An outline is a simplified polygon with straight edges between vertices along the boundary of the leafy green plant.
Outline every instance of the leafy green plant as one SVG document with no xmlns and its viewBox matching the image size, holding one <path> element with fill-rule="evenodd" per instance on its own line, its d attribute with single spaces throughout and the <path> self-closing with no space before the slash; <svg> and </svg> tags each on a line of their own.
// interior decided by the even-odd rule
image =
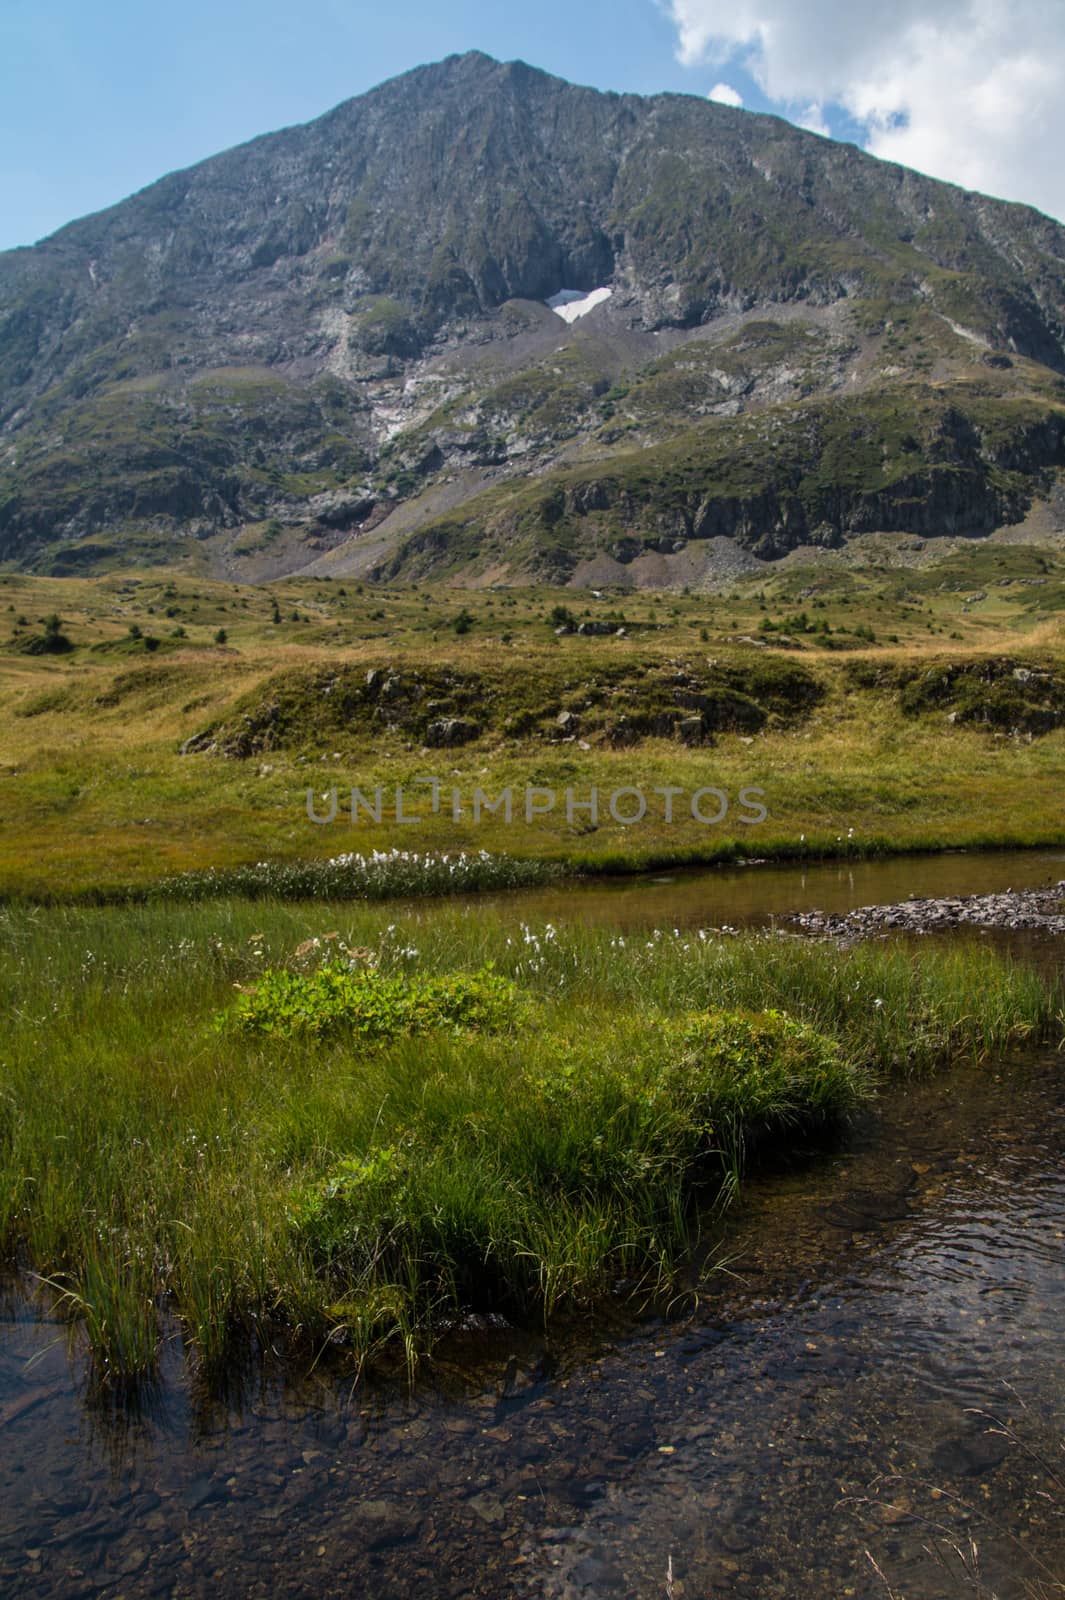
<svg viewBox="0 0 1065 1600">
<path fill-rule="evenodd" d="M 436 976 L 388 974 L 373 967 L 353 967 L 342 959 L 332 960 L 309 975 L 285 969 L 268 969 L 231 1011 L 217 1020 L 220 1027 L 284 1038 L 300 1035 L 322 1038 L 345 1031 L 371 1042 L 440 1027 L 496 1032 L 514 1026 L 524 1010 L 515 984 L 495 973 L 489 965 L 472 974 L 453 973 Z"/>
<path fill-rule="evenodd" d="M 739 1181 L 747 1137 L 840 1118 L 861 1100 L 867 1085 L 828 1038 L 778 1010 L 760 1014 L 721 1012 L 610 1025 L 607 1037 L 542 1035 L 534 1063 L 496 1084 L 496 1117 L 489 1128 L 456 1070 L 430 1075 L 415 1115 L 365 1151 L 344 1156 L 297 1197 L 292 1212 L 295 1229 L 324 1271 L 344 1281 L 347 1312 L 363 1327 L 367 1295 L 382 1283 L 406 1287 L 405 1308 L 423 1316 L 433 1305 L 454 1307 L 472 1294 L 476 1302 L 543 1310 L 602 1291 L 613 1262 L 655 1281 L 668 1270 L 667 1257 L 684 1246 L 693 1195 L 707 1184 L 725 1200 Z"/>
</svg>

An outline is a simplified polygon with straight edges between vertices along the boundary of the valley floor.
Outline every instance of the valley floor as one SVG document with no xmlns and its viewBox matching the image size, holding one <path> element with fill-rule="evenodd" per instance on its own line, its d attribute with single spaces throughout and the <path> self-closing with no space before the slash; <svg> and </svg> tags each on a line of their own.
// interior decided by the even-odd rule
<svg viewBox="0 0 1065 1600">
<path fill-rule="evenodd" d="M 739 583 L 726 595 L 372 589 L 303 579 L 252 590 L 157 572 L 87 580 L 0 576 L 0 895 L 41 899 L 121 894 L 187 871 L 390 851 L 499 853 L 582 871 L 617 871 L 675 862 L 1055 843 L 1065 839 L 1065 665 L 1061 629 L 1065 560 L 1054 547 L 952 541 L 917 568 L 893 565 L 874 542 L 862 563 L 793 565 Z"/>
</svg>

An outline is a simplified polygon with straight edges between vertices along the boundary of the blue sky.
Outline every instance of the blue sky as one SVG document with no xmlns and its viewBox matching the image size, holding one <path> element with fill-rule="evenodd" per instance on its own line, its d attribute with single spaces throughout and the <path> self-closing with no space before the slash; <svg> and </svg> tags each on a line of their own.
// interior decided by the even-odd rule
<svg viewBox="0 0 1065 1600">
<path fill-rule="evenodd" d="M 676 58 L 677 31 L 668 15 L 650 0 L 546 1 L 519 9 L 482 0 L 361 4 L 346 0 L 308 0 L 297 6 L 266 0 L 188 0 L 179 9 L 125 0 L 89 5 L 83 0 L 4 0 L 0 12 L 0 248 L 33 242 L 72 218 L 106 206 L 171 171 L 266 131 L 312 118 L 341 101 L 422 62 L 475 47 L 503 59 L 519 58 L 577 82 L 640 93 L 669 89 L 706 94 L 722 75 L 712 65 L 683 67 Z M 768 103 L 742 71 L 727 74 L 754 109 Z"/>
<path fill-rule="evenodd" d="M 295 6 L 272 0 L 187 0 L 179 9 L 138 0 L 0 0 L 0 248 L 30 243 L 75 217 L 106 206 L 163 175 L 261 133 L 311 118 L 395 73 L 473 47 L 503 59 L 520 58 L 579 83 L 645 93 L 668 89 L 705 95 L 721 82 L 732 87 L 750 110 L 771 109 L 942 177 L 1065 214 L 1065 32 L 1060 25 L 1062 0 L 891 0 L 891 5 L 843 0 L 547 0 L 516 10 L 496 0 L 306 0 Z"/>
</svg>

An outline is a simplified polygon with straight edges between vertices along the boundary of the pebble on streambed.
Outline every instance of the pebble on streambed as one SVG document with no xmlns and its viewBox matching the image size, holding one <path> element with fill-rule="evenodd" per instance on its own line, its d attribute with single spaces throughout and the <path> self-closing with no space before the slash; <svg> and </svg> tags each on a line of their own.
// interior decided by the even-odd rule
<svg viewBox="0 0 1065 1600">
<path fill-rule="evenodd" d="M 806 932 L 851 941 L 890 931 L 922 933 L 963 926 L 1012 930 L 1039 930 L 1053 934 L 1065 934 L 1065 879 L 1047 887 L 982 895 L 934 898 L 916 897 L 895 904 L 865 906 L 846 913 L 797 912 L 789 918 Z"/>
</svg>

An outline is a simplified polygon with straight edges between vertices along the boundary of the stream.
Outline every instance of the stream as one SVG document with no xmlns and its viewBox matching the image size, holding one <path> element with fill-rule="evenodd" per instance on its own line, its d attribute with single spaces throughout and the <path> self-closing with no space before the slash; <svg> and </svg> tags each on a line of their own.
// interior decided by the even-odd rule
<svg viewBox="0 0 1065 1600">
<path fill-rule="evenodd" d="M 1065 848 L 895 856 L 884 859 L 779 864 L 755 861 L 706 869 L 677 869 L 632 877 L 578 879 L 513 895 L 485 896 L 469 904 L 472 913 L 485 906 L 518 907 L 526 922 L 573 922 L 629 929 L 659 927 L 789 927 L 796 914 L 811 911 L 845 914 L 865 905 L 897 903 L 915 897 L 963 896 L 1042 887 L 1065 879 Z"/>
<path fill-rule="evenodd" d="M 27 1283 L 8 1283 L 0 1294 L 0 1594 L 5 1596 L 401 1597 L 560 1600 L 733 1595 L 758 1600 L 940 1600 L 957 1595 L 1024 1597 L 1065 1594 L 1065 1084 L 1060 1052 L 1047 1051 L 1019 1060 L 951 1070 L 930 1083 L 889 1086 L 833 1150 L 796 1159 L 793 1170 L 753 1176 L 710 1249 L 711 1268 L 670 1320 L 634 1321 L 611 1311 L 550 1338 L 490 1328 L 453 1340 L 413 1386 L 383 1378 L 359 1385 L 327 1362 L 296 1378 L 278 1363 L 250 1362 L 223 1397 L 197 1384 L 173 1329 L 156 1387 L 136 1406 L 108 1405 L 90 1390 L 62 1323 Z M 670 880 L 536 891 L 509 902 L 527 922 L 576 917 L 633 925 L 751 925 L 797 909 L 841 910 L 911 896 L 1021 888 L 1065 878 L 1065 851 L 663 875 Z"/>
</svg>

